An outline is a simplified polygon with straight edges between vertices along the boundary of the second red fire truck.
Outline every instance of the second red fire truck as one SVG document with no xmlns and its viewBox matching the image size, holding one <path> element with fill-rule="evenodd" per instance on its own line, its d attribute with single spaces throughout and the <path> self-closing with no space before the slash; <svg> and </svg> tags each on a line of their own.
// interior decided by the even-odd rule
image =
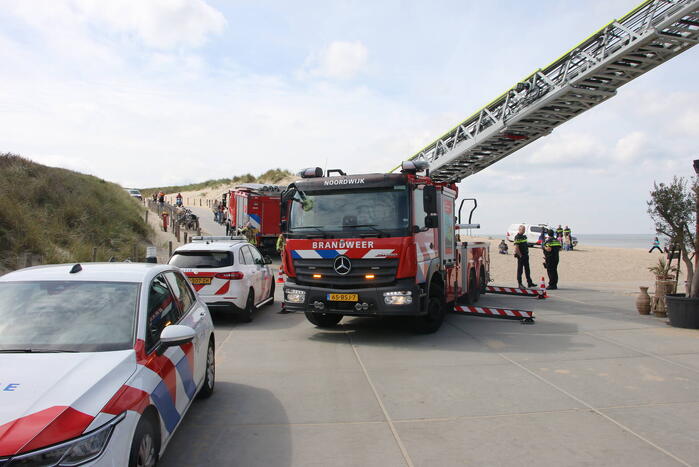
<svg viewBox="0 0 699 467">
<path fill-rule="evenodd" d="M 253 229 L 255 237 L 255 244 L 264 254 L 269 255 L 276 253 L 276 242 L 280 232 L 280 198 L 284 186 L 249 183 L 240 185 L 228 192 L 228 203 L 230 226 L 232 232 L 240 231 L 245 228 Z"/>
<path fill-rule="evenodd" d="M 286 242 L 282 260 L 288 279 L 284 287 L 285 306 L 290 311 L 303 311 L 310 322 L 320 327 L 336 325 L 345 316 L 411 316 L 417 332 L 435 332 L 441 325 L 448 310 L 458 302 L 473 304 L 485 290 L 489 279 L 489 252 L 487 243 L 458 241 L 457 230 L 470 226 L 457 223 L 455 204 L 458 189 L 453 183 L 437 183 L 419 172 L 426 171 L 426 164 L 419 161 L 406 161 L 400 174 L 347 175 L 336 169 L 324 175 L 321 168 L 307 169 L 301 173 L 302 179 L 290 185 L 282 196 L 282 227 L 285 232 Z"/>
</svg>

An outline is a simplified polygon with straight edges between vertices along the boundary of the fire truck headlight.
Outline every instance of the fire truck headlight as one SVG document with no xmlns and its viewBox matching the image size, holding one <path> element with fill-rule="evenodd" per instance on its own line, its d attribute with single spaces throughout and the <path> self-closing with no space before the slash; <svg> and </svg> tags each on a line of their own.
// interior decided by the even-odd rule
<svg viewBox="0 0 699 467">
<path fill-rule="evenodd" d="M 408 305 L 412 303 L 412 291 L 392 291 L 383 293 L 384 301 L 387 305 Z"/>
<path fill-rule="evenodd" d="M 306 296 L 306 292 L 302 290 L 292 289 L 285 289 L 285 300 L 290 303 L 304 303 Z"/>
</svg>

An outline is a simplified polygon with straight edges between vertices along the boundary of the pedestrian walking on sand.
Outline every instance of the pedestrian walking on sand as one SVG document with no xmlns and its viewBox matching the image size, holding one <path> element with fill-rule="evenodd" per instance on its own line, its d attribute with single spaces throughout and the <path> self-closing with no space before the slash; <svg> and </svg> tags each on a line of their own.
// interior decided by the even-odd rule
<svg viewBox="0 0 699 467">
<path fill-rule="evenodd" d="M 548 290 L 556 290 L 558 282 L 558 274 L 557 269 L 559 261 L 559 253 L 561 248 L 561 244 L 555 236 L 555 232 L 551 228 L 548 232 L 548 237 L 543 244 L 544 258 L 544 267 L 546 268 L 549 280 Z"/>
<path fill-rule="evenodd" d="M 528 250 L 528 243 L 524 225 L 519 225 L 518 232 L 514 239 L 514 243 L 515 251 L 514 255 L 517 260 L 517 283 L 520 288 L 525 288 L 522 282 L 522 272 L 524 271 L 528 287 L 533 287 L 535 285 L 531 277 L 530 270 Z"/>
<path fill-rule="evenodd" d="M 653 243 L 651 249 L 650 248 L 649 253 L 651 253 L 656 249 L 660 252 L 662 253 L 663 251 L 660 246 L 660 242 L 658 237 L 656 236 L 653 241 Z"/>
</svg>

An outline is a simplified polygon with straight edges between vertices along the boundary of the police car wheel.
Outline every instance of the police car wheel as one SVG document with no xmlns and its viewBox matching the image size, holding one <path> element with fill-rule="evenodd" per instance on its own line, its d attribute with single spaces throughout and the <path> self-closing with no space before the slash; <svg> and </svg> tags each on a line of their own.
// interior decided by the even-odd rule
<svg viewBox="0 0 699 467">
<path fill-rule="evenodd" d="M 199 396 L 200 398 L 205 399 L 211 396 L 213 392 L 215 383 L 215 347 L 214 342 L 210 340 L 207 352 L 206 369 L 205 378 L 204 383 L 200 391 Z"/>
<path fill-rule="evenodd" d="M 270 305 L 274 304 L 275 298 L 275 288 L 276 286 L 274 278 L 272 276 L 272 280 L 270 290 L 269 298 L 271 299 L 268 303 L 268 305 Z"/>
<path fill-rule="evenodd" d="M 240 320 L 247 323 L 251 322 L 253 318 L 253 312 L 255 307 L 254 304 L 254 290 L 251 288 L 249 291 L 248 296 L 245 307 L 242 311 L 240 315 Z"/>
<path fill-rule="evenodd" d="M 154 467 L 157 462 L 160 449 L 160 444 L 158 436 L 151 417 L 144 413 L 137 426 L 132 442 L 129 459 L 129 467 Z"/>
</svg>

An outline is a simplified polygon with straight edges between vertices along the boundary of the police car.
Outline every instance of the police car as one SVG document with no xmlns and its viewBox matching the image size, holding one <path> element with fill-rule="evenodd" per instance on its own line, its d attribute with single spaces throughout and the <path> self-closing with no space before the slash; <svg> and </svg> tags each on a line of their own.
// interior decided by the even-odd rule
<svg viewBox="0 0 699 467">
<path fill-rule="evenodd" d="M 270 258 L 261 254 L 256 247 L 248 243 L 245 236 L 226 236 L 222 237 L 208 236 L 194 236 L 191 242 L 176 249 L 169 263 L 182 269 L 202 299 L 212 309 L 232 310 L 237 313 L 242 321 L 251 322 L 254 310 L 274 301 L 275 285 L 273 272 L 269 266 L 272 262 Z"/>
<path fill-rule="evenodd" d="M 74 466 L 79 465 L 154 466 L 196 395 L 207 397 L 213 392 L 215 373 L 213 324 L 207 308 L 178 269 L 167 265 L 124 263 L 91 263 L 28 268 L 0 276 L 0 466 Z"/>
</svg>

